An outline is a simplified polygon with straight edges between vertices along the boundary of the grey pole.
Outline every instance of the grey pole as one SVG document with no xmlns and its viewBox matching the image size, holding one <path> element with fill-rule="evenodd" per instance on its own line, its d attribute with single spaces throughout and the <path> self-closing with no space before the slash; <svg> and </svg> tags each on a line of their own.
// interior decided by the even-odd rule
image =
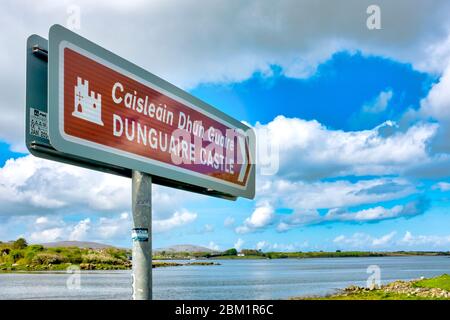
<svg viewBox="0 0 450 320">
<path fill-rule="evenodd" d="M 133 221 L 132 238 L 133 242 L 132 257 L 133 289 L 133 300 L 152 300 L 152 258 L 151 229 L 151 199 L 152 179 L 150 175 L 137 171 L 132 171 L 132 207 Z"/>
</svg>

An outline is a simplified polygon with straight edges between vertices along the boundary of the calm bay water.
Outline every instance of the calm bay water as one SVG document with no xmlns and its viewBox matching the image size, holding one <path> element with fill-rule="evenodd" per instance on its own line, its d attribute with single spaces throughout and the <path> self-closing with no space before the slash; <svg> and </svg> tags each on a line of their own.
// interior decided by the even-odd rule
<svg viewBox="0 0 450 320">
<path fill-rule="evenodd" d="M 450 257 L 376 257 L 372 258 L 338 258 L 267 260 L 221 260 L 219 266 L 184 266 L 153 269 L 153 299 L 281 299 L 297 296 L 328 294 L 352 284 L 364 286 L 369 275 L 366 271 L 368 266 L 375 265 L 380 266 L 382 283 L 401 279 L 405 280 L 417 278 L 422 276 L 429 277 L 450 273 Z M 65 273 L 0 273 L 0 299 L 131 299 L 131 271 L 87 271 L 80 274 L 80 289 L 68 289 L 66 283 L 70 275 Z"/>
</svg>

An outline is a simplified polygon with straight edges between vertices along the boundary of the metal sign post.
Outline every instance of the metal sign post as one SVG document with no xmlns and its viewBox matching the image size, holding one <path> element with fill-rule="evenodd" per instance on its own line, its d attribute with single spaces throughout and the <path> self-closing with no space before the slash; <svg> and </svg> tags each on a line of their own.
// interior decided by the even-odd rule
<svg viewBox="0 0 450 320">
<path fill-rule="evenodd" d="M 137 171 L 132 171 L 132 216 L 133 221 L 132 238 L 133 242 L 132 257 L 133 283 L 133 300 L 151 300 L 152 296 L 152 254 L 151 231 L 151 224 L 152 219 L 151 215 L 152 207 L 151 199 L 152 179 L 150 175 Z"/>
</svg>

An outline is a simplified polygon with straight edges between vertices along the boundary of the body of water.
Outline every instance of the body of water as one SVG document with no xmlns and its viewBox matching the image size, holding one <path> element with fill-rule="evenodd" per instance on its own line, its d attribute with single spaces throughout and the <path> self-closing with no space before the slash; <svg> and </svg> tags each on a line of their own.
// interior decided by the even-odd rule
<svg viewBox="0 0 450 320">
<path fill-rule="evenodd" d="M 255 260 L 220 260 L 218 266 L 189 266 L 169 267 L 153 269 L 153 299 L 283 299 L 295 296 L 326 295 L 353 284 L 364 286 L 368 277 L 367 268 L 372 265 L 380 267 L 381 282 L 385 283 L 400 279 L 407 280 L 423 277 L 431 277 L 450 272 L 450 257 L 374 257 L 372 258 L 327 258 L 305 259 Z M 0 299 L 131 299 L 131 271 L 82 271 L 80 275 L 63 273 L 0 273 Z"/>
</svg>

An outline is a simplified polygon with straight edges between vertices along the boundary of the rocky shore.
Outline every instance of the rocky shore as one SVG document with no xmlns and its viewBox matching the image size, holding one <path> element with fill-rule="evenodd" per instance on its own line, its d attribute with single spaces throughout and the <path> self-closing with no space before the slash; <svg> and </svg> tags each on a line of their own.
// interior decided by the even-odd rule
<svg viewBox="0 0 450 320">
<path fill-rule="evenodd" d="M 417 279 L 419 280 L 407 281 L 395 281 L 386 285 L 384 285 L 378 288 L 368 288 L 364 287 L 352 286 L 346 288 L 342 291 L 341 296 L 351 296 L 363 294 L 372 292 L 376 290 L 381 291 L 385 293 L 389 293 L 401 295 L 405 295 L 411 298 L 418 297 L 423 298 L 440 299 L 438 298 L 446 299 L 450 299 L 450 292 L 446 290 L 439 288 L 416 287 L 415 283 L 423 279 Z"/>
<path fill-rule="evenodd" d="M 293 300 L 450 300 L 450 275 L 445 274 L 437 277 L 427 279 L 423 278 L 407 281 L 398 280 L 381 286 L 374 286 L 370 288 L 357 286 L 353 285 L 341 290 L 335 294 L 323 297 L 294 297 Z"/>
</svg>

